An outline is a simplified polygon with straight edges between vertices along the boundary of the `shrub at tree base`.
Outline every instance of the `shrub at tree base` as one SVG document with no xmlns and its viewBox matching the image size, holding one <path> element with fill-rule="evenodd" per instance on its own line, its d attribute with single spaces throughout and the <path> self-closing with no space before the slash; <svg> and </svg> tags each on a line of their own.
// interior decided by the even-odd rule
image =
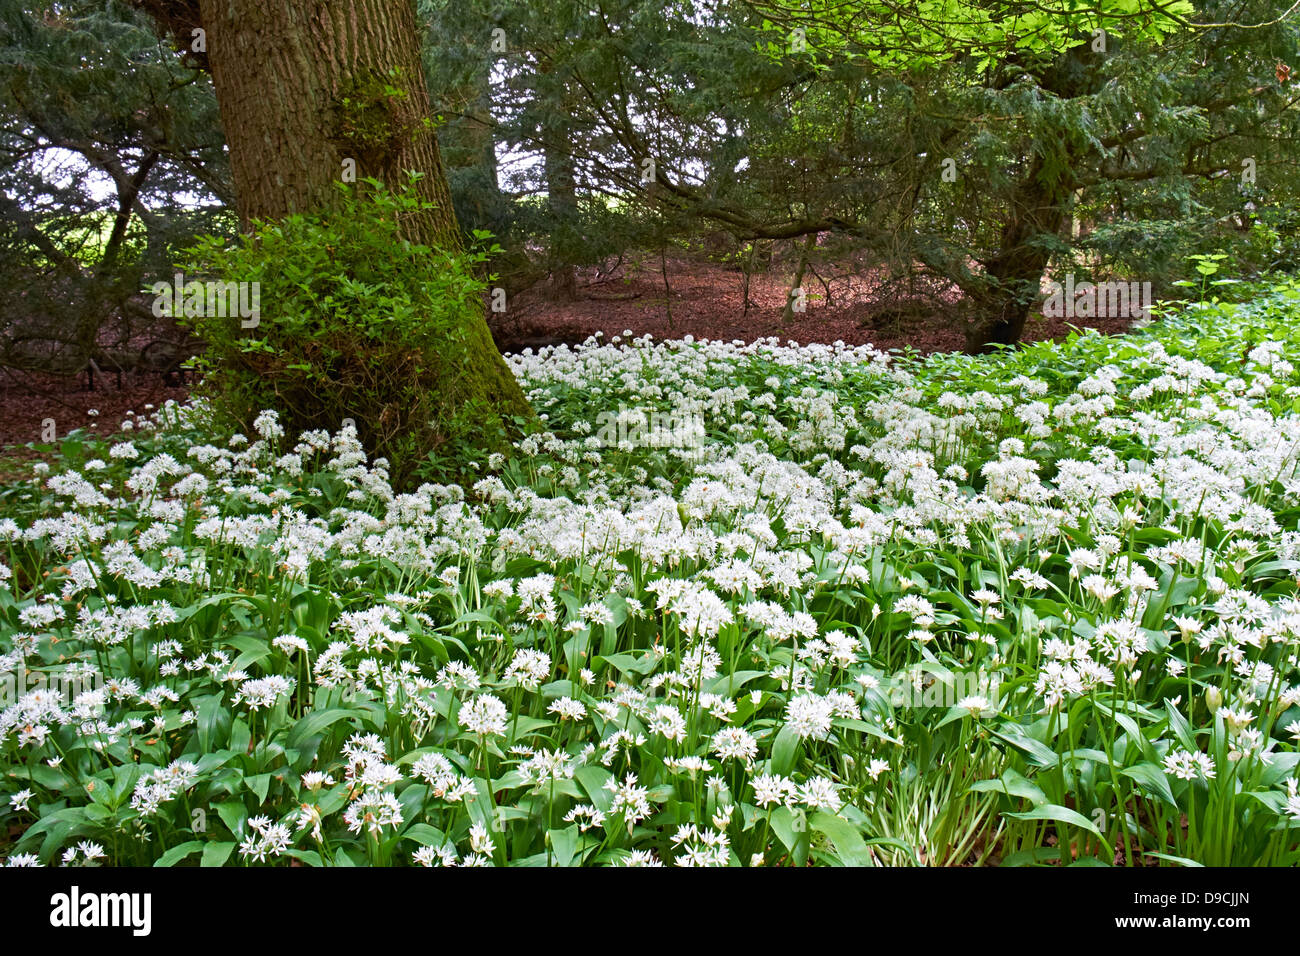
<svg viewBox="0 0 1300 956">
<path fill-rule="evenodd" d="M 365 194 L 349 189 L 336 210 L 254 224 L 253 232 L 232 247 L 213 237 L 192 248 L 185 278 L 247 283 L 257 292 L 258 316 L 233 315 L 208 303 L 186 308 L 186 320 L 207 343 L 201 389 L 219 419 L 248 431 L 262 409 L 277 409 L 289 434 L 315 429 L 337 430 L 349 418 L 372 458 L 387 458 L 395 484 L 402 485 L 419 469 L 454 476 L 462 462 L 504 442 L 509 426 L 493 393 L 491 376 L 484 377 L 482 355 L 496 352 L 481 316 L 484 284 L 474 272 L 487 253 L 437 249 L 404 239 L 403 220 L 420 212 L 423 203 L 411 192 L 389 192 L 373 181 Z"/>
</svg>

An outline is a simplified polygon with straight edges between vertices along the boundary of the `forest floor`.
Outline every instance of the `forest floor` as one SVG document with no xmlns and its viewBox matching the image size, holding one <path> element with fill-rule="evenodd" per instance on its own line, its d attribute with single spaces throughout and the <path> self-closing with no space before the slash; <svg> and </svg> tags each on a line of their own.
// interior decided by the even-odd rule
<svg viewBox="0 0 1300 956">
<path fill-rule="evenodd" d="M 783 324 L 782 313 L 790 280 L 783 269 L 751 276 L 748 310 L 742 299 L 743 274 L 737 269 L 695 260 L 668 259 L 668 294 L 658 258 L 600 273 L 595 270 L 579 271 L 575 301 L 557 301 L 544 282 L 516 296 L 502 316 L 490 316 L 494 337 L 503 352 L 567 343 L 574 346 L 599 330 L 607 341 L 627 331 L 659 340 L 685 337 L 730 341 L 775 336 L 783 342 L 869 344 L 885 350 L 909 347 L 922 353 L 960 350 L 965 345 L 961 330 L 941 316 L 881 303 L 878 284 L 860 275 L 835 277 L 827 286 L 811 275 L 804 284 L 808 292 L 807 309 Z M 17 375 L 0 370 L 0 447 L 11 462 L 37 456 L 23 445 L 42 440 L 43 430 L 51 418 L 59 437 L 78 427 L 107 433 L 116 432 L 129 411 L 142 416 L 169 399 L 185 400 L 187 388 L 166 385 L 158 373 L 135 374 L 98 376 L 91 391 L 84 374 L 77 377 Z M 1062 338 L 1070 332 L 1069 322 L 1035 315 L 1025 331 L 1025 342 Z M 1073 320 L 1079 326 L 1113 334 L 1127 330 L 1129 319 Z"/>
<path fill-rule="evenodd" d="M 0 460 L 0 483 L 14 462 L 41 456 L 24 445 L 44 441 L 50 421 L 56 435 L 61 438 L 76 427 L 106 434 L 116 433 L 130 411 L 143 418 L 171 398 L 181 402 L 188 397 L 188 388 L 167 385 L 159 373 L 123 374 L 120 387 L 115 375 L 96 376 L 93 390 L 87 388 L 87 375 L 73 376 L 38 375 L 0 370 L 0 447 L 4 453 L 4 460 Z"/>
<path fill-rule="evenodd" d="M 776 336 L 781 342 L 871 344 L 883 350 L 911 348 L 924 354 L 962 350 L 965 336 L 952 318 L 960 316 L 959 306 L 953 306 L 950 315 L 940 315 L 908 302 L 882 301 L 879 284 L 868 274 L 835 277 L 827 286 L 810 275 L 803 283 L 808 295 L 805 311 L 781 321 L 791 277 L 782 270 L 750 276 L 749 309 L 744 307 L 742 274 L 738 269 L 692 260 L 669 259 L 667 293 L 657 257 L 637 267 L 621 267 L 605 277 L 587 269 L 579 272 L 575 302 L 556 301 L 544 282 L 515 297 L 502 316 L 489 316 L 497 344 L 505 352 L 563 343 L 578 344 L 599 330 L 607 340 L 630 330 L 635 336 L 650 334 L 657 341 L 687 336 L 728 341 Z M 1064 338 L 1073 326 L 1111 334 L 1127 331 L 1129 319 L 1049 319 L 1033 314 L 1022 338 L 1027 342 Z"/>
</svg>

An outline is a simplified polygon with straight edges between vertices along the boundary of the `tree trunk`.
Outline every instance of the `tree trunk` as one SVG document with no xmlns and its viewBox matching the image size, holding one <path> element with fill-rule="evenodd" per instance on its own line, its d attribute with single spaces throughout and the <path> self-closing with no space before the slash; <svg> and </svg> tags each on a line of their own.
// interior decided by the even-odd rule
<svg viewBox="0 0 1300 956">
<path fill-rule="evenodd" d="M 1040 294 L 1042 278 L 1052 253 L 1048 245 L 1038 240 L 1057 234 L 1070 217 L 1072 186 L 1066 174 L 1054 182 L 1044 178 L 1041 158 L 1035 158 L 1013 196 L 1008 220 L 1002 231 L 998 253 L 986 263 L 984 280 L 978 288 L 967 290 L 974 301 L 974 314 L 967 328 L 967 353 L 978 354 L 992 351 L 996 345 L 1012 345 L 1020 341 L 1030 310 Z"/>
<path fill-rule="evenodd" d="M 795 298 L 802 290 L 802 285 L 807 268 L 810 255 L 815 246 L 817 233 L 809 233 L 801 247 L 791 288 L 787 293 L 786 302 L 782 317 L 782 324 L 787 324 L 793 319 L 795 312 Z"/>
<path fill-rule="evenodd" d="M 985 262 L 985 275 L 977 287 L 964 290 L 975 299 L 975 315 L 967 330 L 967 351 L 973 353 L 989 352 L 996 345 L 1013 345 L 1020 340 L 1031 308 L 1040 296 L 1044 271 L 1051 259 L 1055 242 L 1070 223 L 1074 207 L 1078 160 L 1092 148 L 1080 131 L 1061 125 L 1054 136 L 1045 131 L 1037 131 L 1039 147 L 1031 156 L 1025 174 L 1011 195 L 1008 214 L 996 254 Z M 1064 100 L 1099 91 L 1105 78 L 1101 67 L 1105 56 L 1085 42 L 1065 50 L 1036 77 L 1044 90 Z"/>
<path fill-rule="evenodd" d="M 542 143 L 548 210 L 551 216 L 547 267 L 551 277 L 551 293 L 556 298 L 567 302 L 576 299 L 576 274 L 571 248 L 576 239 L 577 204 L 574 163 L 571 151 L 572 130 L 566 106 L 568 98 L 568 77 L 561 71 L 556 71 L 549 56 L 543 55 L 538 62 L 535 95 L 539 101 L 542 117 L 539 132 Z"/>
<path fill-rule="evenodd" d="M 393 187 L 404 184 L 406 169 L 425 173 L 418 187 L 423 198 L 439 206 L 411 225 L 412 239 L 453 246 L 458 240 L 436 139 L 425 121 L 429 114 L 413 10 L 409 0 L 345 0 L 326 3 L 315 0 L 199 0 L 200 19 L 206 34 L 207 56 L 229 149 L 231 170 L 242 220 L 279 218 L 332 205 L 348 159 L 355 164 L 356 178 L 373 177 Z"/>
<path fill-rule="evenodd" d="M 556 141 L 548 137 L 544 158 L 549 210 L 553 218 L 551 239 L 550 264 L 552 292 L 557 299 L 568 301 L 576 300 L 576 269 L 566 248 L 574 237 L 577 208 L 576 191 L 572 158 Z M 561 124 L 560 129 L 561 135 L 567 136 L 567 124 Z"/>
<path fill-rule="evenodd" d="M 444 249 L 460 249 L 460 235 L 437 142 L 420 57 L 420 36 L 410 0 L 138 0 L 162 25 L 188 41 L 187 29 L 196 22 L 204 30 L 205 55 L 199 59 L 211 72 L 227 142 L 238 207 L 243 223 L 328 208 L 338 201 L 337 185 L 351 166 L 358 181 L 370 176 L 395 189 L 408 184 L 408 170 L 421 174 L 414 188 L 433 207 L 403 223 L 411 241 Z M 454 336 L 478 378 L 476 392 L 502 417 L 530 413 L 520 388 L 493 344 L 482 310 L 471 310 Z"/>
<path fill-rule="evenodd" d="M 461 226 L 469 228 L 484 228 L 496 232 L 506 200 L 499 186 L 493 119 L 491 114 L 492 96 L 490 67 L 478 68 L 466 84 L 445 97 L 462 115 L 461 123 L 440 130 L 439 137 L 443 161 L 449 168 L 462 172 L 470 187 L 461 198 Z M 463 38 L 466 45 L 475 41 L 470 38 Z"/>
</svg>

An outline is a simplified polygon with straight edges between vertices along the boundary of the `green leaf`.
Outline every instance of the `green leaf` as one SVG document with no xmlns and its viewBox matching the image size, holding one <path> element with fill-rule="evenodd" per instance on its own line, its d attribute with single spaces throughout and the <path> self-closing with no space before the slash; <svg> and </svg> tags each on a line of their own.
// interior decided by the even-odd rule
<svg viewBox="0 0 1300 956">
<path fill-rule="evenodd" d="M 1040 741 L 1028 736 L 1014 724 L 1003 724 L 1000 730 L 988 724 L 988 732 L 1028 754 L 1032 762 L 1041 767 L 1052 767 L 1057 765 L 1059 758 L 1056 753 Z"/>
<path fill-rule="evenodd" d="M 786 776 L 792 771 L 797 755 L 801 739 L 791 725 L 785 724 L 777 735 L 772 751 L 772 772 L 779 775 Z"/>
<path fill-rule="evenodd" d="M 567 867 L 571 865 L 579 842 L 579 828 L 575 825 L 562 829 L 552 829 L 548 831 L 553 853 L 554 865 L 558 867 Z"/>
<path fill-rule="evenodd" d="M 1172 862 L 1182 866 L 1189 867 L 1203 868 L 1204 864 L 1194 860 L 1169 854 L 1146 851 L 1143 855 Z"/>
<path fill-rule="evenodd" d="M 1013 769 L 1009 767 L 998 779 L 978 781 L 971 785 L 968 792 L 999 792 L 1029 800 L 1035 807 L 1048 804 L 1048 798 L 1038 786 Z"/>
<path fill-rule="evenodd" d="M 771 815 L 771 825 L 773 830 L 787 849 L 793 853 L 807 832 L 807 821 L 802 811 L 797 813 L 783 805 L 777 807 Z"/>
<path fill-rule="evenodd" d="M 1193 752 L 1198 749 L 1192 730 L 1187 721 L 1170 701 L 1165 700 L 1165 710 L 1168 717 L 1169 725 L 1184 748 Z"/>
<path fill-rule="evenodd" d="M 220 867 L 225 864 L 236 847 L 237 843 L 230 841 L 208 843 L 204 846 L 201 861 L 202 867 Z"/>
<path fill-rule="evenodd" d="M 313 711 L 295 723 L 288 736 L 287 747 L 299 750 L 308 739 L 319 735 L 336 722 L 355 716 L 360 716 L 359 711 L 343 708 L 330 708 L 320 711 Z"/>
<path fill-rule="evenodd" d="M 447 837 L 443 832 L 425 823 L 416 823 L 405 830 L 402 834 L 403 838 L 410 839 L 424 846 L 441 846 L 447 842 Z"/>
<path fill-rule="evenodd" d="M 197 730 L 200 749 L 204 752 L 210 752 L 224 742 L 230 726 L 230 712 L 224 705 L 223 695 L 217 694 L 201 699 L 197 711 Z"/>
<path fill-rule="evenodd" d="M 862 836 L 854 826 L 842 818 L 819 810 L 808 820 L 813 829 L 822 833 L 830 839 L 835 846 L 840 862 L 845 866 L 866 867 L 875 865 L 868 848 Z"/>
<path fill-rule="evenodd" d="M 1120 773 L 1140 783 L 1146 790 L 1159 798 L 1171 807 L 1176 809 L 1177 805 L 1167 777 L 1162 768 L 1151 762 L 1145 762 L 1129 767 L 1123 768 Z"/>
<path fill-rule="evenodd" d="M 196 840 L 183 843 L 169 849 L 154 862 L 154 867 L 170 867 L 206 846 L 205 842 L 201 840 Z"/>
<path fill-rule="evenodd" d="M 608 812 L 611 802 L 612 794 L 605 786 L 613 777 L 611 773 L 603 767 L 587 765 L 580 768 L 575 772 L 575 776 L 595 807 L 602 812 Z"/>
<path fill-rule="evenodd" d="M 219 817 L 226 825 L 232 835 L 238 837 L 243 833 L 248 814 L 241 800 L 228 800 L 213 805 Z"/>
<path fill-rule="evenodd" d="M 1092 821 L 1072 809 L 1054 804 L 1045 804 L 1024 812 L 1004 812 L 1003 816 L 1024 820 L 1049 820 L 1082 828 L 1097 836 L 1109 850 L 1110 848 L 1104 836 Z"/>
<path fill-rule="evenodd" d="M 241 634 L 226 638 L 222 642 L 243 651 L 232 665 L 232 669 L 243 670 L 270 655 L 271 651 L 270 647 L 266 642 L 245 634 Z"/>
<path fill-rule="evenodd" d="M 244 783 L 257 799 L 259 805 L 265 803 L 272 775 L 269 773 L 257 774 L 259 775 L 249 776 L 244 778 Z"/>
</svg>

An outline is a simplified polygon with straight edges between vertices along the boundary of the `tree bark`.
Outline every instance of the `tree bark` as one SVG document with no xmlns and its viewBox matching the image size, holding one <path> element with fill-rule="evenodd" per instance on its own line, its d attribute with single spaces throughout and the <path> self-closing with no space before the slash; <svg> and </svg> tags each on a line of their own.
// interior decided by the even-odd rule
<svg viewBox="0 0 1300 956">
<path fill-rule="evenodd" d="M 552 230 L 550 255 L 551 289 L 554 297 L 563 301 L 572 301 L 577 298 L 576 269 L 565 248 L 572 239 L 576 220 L 577 204 L 572 157 L 553 139 L 548 138 L 544 158 L 549 210 L 552 217 Z M 567 136 L 567 124 L 560 124 L 560 131 Z"/>
<path fill-rule="evenodd" d="M 1039 296 L 1043 275 L 1052 253 L 1042 238 L 1057 235 L 1070 216 L 1072 185 L 1065 177 L 1051 183 L 1044 177 L 1041 160 L 1035 158 L 1014 194 L 997 254 L 987 261 L 981 283 L 966 290 L 974 302 L 974 315 L 967 329 L 967 351 L 976 354 L 992 351 L 996 345 L 1012 345 L 1020 341 L 1031 308 Z"/>
<path fill-rule="evenodd" d="M 542 56 L 538 63 L 537 86 L 535 92 L 542 114 L 539 132 L 542 145 L 548 211 L 551 217 L 547 266 L 551 279 L 551 293 L 554 298 L 564 301 L 576 300 L 576 268 L 569 248 L 576 238 L 577 203 L 574 162 L 571 151 L 572 128 L 567 113 L 568 88 L 567 75 L 555 69 L 549 56 Z"/>
<path fill-rule="evenodd" d="M 802 285 L 808 264 L 809 258 L 816 244 L 817 233 L 809 233 L 801 247 L 791 287 L 788 291 L 782 317 L 782 324 L 787 324 L 792 321 L 795 313 L 794 303 L 796 294 L 802 290 Z"/>
<path fill-rule="evenodd" d="M 985 262 L 983 280 L 964 290 L 975 300 L 975 315 L 967 330 L 967 352 L 988 352 L 998 345 L 1013 345 L 1020 341 L 1029 313 L 1041 293 L 1042 276 L 1053 255 L 1053 243 L 1070 224 L 1078 181 L 1078 163 L 1092 149 L 1085 136 L 1065 124 L 1057 128 L 1057 137 L 1039 131 L 1037 148 L 1030 154 L 1025 174 L 1012 194 L 997 252 Z M 1035 77 L 1043 90 L 1065 101 L 1097 91 L 1103 81 L 1101 66 L 1104 56 L 1084 42 L 1064 51 Z"/>
<path fill-rule="evenodd" d="M 458 244 L 445 176 L 429 117 L 413 9 L 409 0 L 277 0 L 199 0 L 200 19 L 206 34 L 207 56 L 226 136 L 239 211 L 245 223 L 254 218 L 272 219 L 333 205 L 346 160 L 355 161 L 357 178 L 373 177 L 392 187 L 404 185 L 406 169 L 425 173 L 418 186 L 422 197 L 439 207 L 411 226 L 412 238 L 441 246 Z"/>
</svg>

